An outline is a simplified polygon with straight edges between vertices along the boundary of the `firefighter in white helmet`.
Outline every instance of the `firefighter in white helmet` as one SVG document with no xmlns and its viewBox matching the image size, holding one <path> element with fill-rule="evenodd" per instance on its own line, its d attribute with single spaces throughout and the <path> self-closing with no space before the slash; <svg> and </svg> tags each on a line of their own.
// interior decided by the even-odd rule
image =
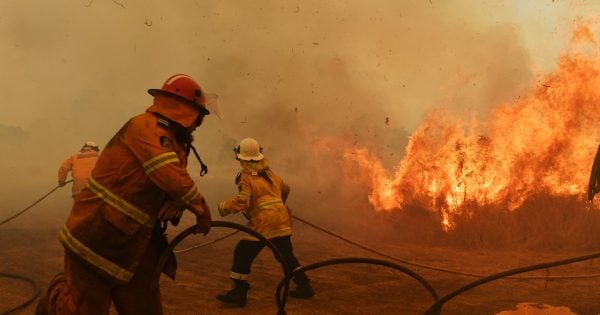
<svg viewBox="0 0 600 315">
<path fill-rule="evenodd" d="M 297 268 L 300 264 L 294 254 L 291 241 L 292 229 L 292 221 L 290 211 L 285 204 L 291 188 L 275 173 L 270 168 L 267 160 L 263 155 L 259 144 L 254 138 L 244 138 L 234 150 L 236 159 L 240 162 L 242 169 L 236 178 L 236 183 L 238 187 L 238 194 L 220 203 L 218 207 L 221 216 L 226 216 L 233 213 L 241 212 L 249 219 L 248 226 L 266 237 L 276 246 L 292 269 Z M 236 245 L 230 276 L 233 282 L 233 289 L 223 294 L 219 294 L 216 298 L 225 303 L 241 306 L 246 304 L 249 285 L 247 280 L 250 273 L 252 263 L 265 245 L 254 237 L 246 237 Z M 296 276 L 294 281 L 297 285 L 296 289 L 290 291 L 288 295 L 298 298 L 309 298 L 313 296 L 314 292 L 306 275 L 302 273 Z"/>
<path fill-rule="evenodd" d="M 86 185 L 89 178 L 99 156 L 99 146 L 93 141 L 86 141 L 78 154 L 72 155 L 63 161 L 58 171 L 58 185 L 62 187 L 66 182 L 69 171 L 73 179 L 72 192 L 72 197 L 75 198 Z"/>
</svg>

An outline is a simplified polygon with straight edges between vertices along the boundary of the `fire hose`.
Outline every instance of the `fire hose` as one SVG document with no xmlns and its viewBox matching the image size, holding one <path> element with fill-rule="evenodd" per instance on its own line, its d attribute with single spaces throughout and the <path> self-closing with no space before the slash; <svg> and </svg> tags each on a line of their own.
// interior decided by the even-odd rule
<svg viewBox="0 0 600 315">
<path fill-rule="evenodd" d="M 536 270 L 559 266 L 592 259 L 600 257 L 600 253 L 596 253 L 587 255 L 561 260 L 538 264 L 509 270 L 484 277 L 470 283 L 454 291 L 439 299 L 433 304 L 430 307 L 425 313 L 427 315 L 439 314 L 441 311 L 441 306 L 453 298 L 471 289 L 489 282 L 510 276 L 511 275 L 523 273 Z"/>
<path fill-rule="evenodd" d="M 241 231 L 254 236 L 270 248 L 282 267 L 284 277 L 278 285 L 276 289 L 275 297 L 278 308 L 278 314 L 285 314 L 285 307 L 289 286 L 289 281 L 298 273 L 336 264 L 362 263 L 379 265 L 398 270 L 409 275 L 421 283 L 429 292 L 435 301 L 425 313 L 427 315 L 440 314 L 442 305 L 457 296 L 471 289 L 489 282 L 503 278 L 518 279 L 569 279 L 598 277 L 600 274 L 544 277 L 509 277 L 513 275 L 588 260 L 600 257 L 600 253 L 593 254 L 555 261 L 508 270 L 487 276 L 457 271 L 420 264 L 396 258 L 371 249 L 326 230 L 293 215 L 293 218 L 328 234 L 341 239 L 351 244 L 381 256 L 408 264 L 428 269 L 475 277 L 481 278 L 460 288 L 439 299 L 433 287 L 420 276 L 411 270 L 387 261 L 368 258 L 356 257 L 332 259 L 302 266 L 292 271 L 283 259 L 281 254 L 271 242 L 259 233 L 245 226 L 236 223 L 223 221 L 213 221 L 211 226 L 232 228 L 238 230 L 209 242 L 176 252 L 183 252 L 214 243 L 231 236 Z M 31 304 L 40 295 L 40 290 L 34 280 L 23 276 L 5 273 L 0 273 L 0 277 L 23 280 L 31 285 L 34 290 L 33 296 L 23 303 L 14 308 L 0 314 L 6 315 L 22 309 Z M 192 226 L 175 237 L 161 255 L 158 266 L 158 272 L 160 273 L 170 253 L 181 241 L 194 232 L 196 227 Z M 4 220 L 0 224 L 3 225 L 27 211 L 47 197 L 61 186 L 57 186 L 29 206 Z"/>
<path fill-rule="evenodd" d="M 427 269 L 480 278 L 440 298 L 431 285 L 416 273 L 409 269 L 386 261 L 368 258 L 356 257 L 332 259 L 302 266 L 288 273 L 284 272 L 284 277 L 277 286 L 275 296 L 278 309 L 278 315 L 286 315 L 285 308 L 289 286 L 289 281 L 298 273 L 332 265 L 355 263 L 364 263 L 385 266 L 405 273 L 417 280 L 427 289 L 435 301 L 425 313 L 427 315 L 433 315 L 440 314 L 442 305 L 457 296 L 471 289 L 489 282 L 503 278 L 532 280 L 537 279 L 568 279 L 591 278 L 600 276 L 599 274 L 564 276 L 552 276 L 511 277 L 512 275 L 584 261 L 600 257 L 600 253 L 591 254 L 513 269 L 490 275 L 479 275 L 420 264 L 395 258 L 349 240 L 319 227 L 309 222 L 292 215 L 293 218 L 319 230 L 371 252 L 387 258 Z M 193 226 L 180 234 L 175 239 L 163 253 L 161 259 L 166 260 L 170 251 L 182 240 L 193 232 Z M 177 252 L 184 252 L 210 244 L 234 235 L 237 231 L 208 242 L 194 246 Z M 232 222 L 216 221 L 220 224 L 226 224 L 230 227 L 240 229 L 246 227 Z M 256 236 L 268 245 L 270 241 Z M 163 261 L 158 270 L 162 270 Z M 249 233 L 254 230 L 243 230 Z"/>
<path fill-rule="evenodd" d="M 421 268 L 431 270 L 470 277 L 481 278 L 488 276 L 489 275 L 466 272 L 444 268 L 431 265 L 427 265 L 412 261 L 395 257 L 373 249 L 342 236 L 327 230 L 310 222 L 296 216 L 292 215 L 294 219 L 320 231 L 332 236 L 352 245 L 377 255 L 391 260 Z M 520 280 L 554 280 L 571 279 L 594 278 L 600 277 L 600 273 L 593 274 L 585 274 L 566 276 L 551 276 L 547 274 L 543 276 L 506 277 L 509 279 Z M 219 241 L 227 238 L 239 232 L 240 231 L 236 231 L 211 241 L 196 245 L 180 250 L 174 250 L 174 253 L 182 253 L 186 252 L 215 243 Z"/>
<path fill-rule="evenodd" d="M 435 266 L 418 263 L 416 262 L 398 258 L 373 249 L 350 240 L 344 237 L 329 231 L 294 215 L 291 215 L 294 219 L 314 228 L 327 234 L 337 238 L 355 246 L 380 256 L 409 265 L 426 269 L 460 275 L 478 278 L 486 277 L 488 275 L 482 274 L 472 273 L 443 268 Z M 600 277 L 600 273 L 589 274 L 566 276 L 537 276 L 515 277 L 506 277 L 510 279 L 521 280 L 550 280 L 567 279 L 590 278 Z"/>
<path fill-rule="evenodd" d="M 40 292 L 40 288 L 33 279 L 23 276 L 15 274 L 7 273 L 0 273 L 0 278 L 5 278 L 16 279 L 21 280 L 27 282 L 31 286 L 34 291 L 32 295 L 29 299 L 13 308 L 3 312 L 0 315 L 7 315 L 19 310 L 23 309 L 31 304 L 39 296 Z M 62 186 L 57 185 L 57 186 L 30 205 L 22 210 L 7 218 L 0 222 L 0 226 L 10 221 L 24 213 L 36 205 Z M 72 180 L 68 180 L 64 184 L 72 182 Z"/>
<path fill-rule="evenodd" d="M 375 259 L 365 258 L 344 258 L 332 259 L 313 264 L 303 266 L 299 267 L 292 271 L 277 248 L 266 238 L 261 234 L 246 226 L 231 222 L 223 221 L 211 221 L 211 227 L 226 227 L 235 229 L 251 235 L 255 237 L 265 244 L 273 253 L 281 265 L 284 273 L 284 277 L 277 287 L 275 297 L 279 315 L 286 315 L 285 306 L 289 289 L 289 282 L 297 273 L 332 265 L 353 263 L 374 264 L 389 267 L 405 273 L 419 281 L 429 292 L 432 296 L 434 300 L 438 300 L 438 295 L 430 284 L 423 278 L 408 268 L 389 262 Z M 195 226 L 191 226 L 177 235 L 162 252 L 158 262 L 156 272 L 160 275 L 167 260 L 170 254 L 179 243 L 195 231 Z M 235 234 L 231 233 L 225 237 Z"/>
<path fill-rule="evenodd" d="M 0 225 L 2 225 L 8 222 L 24 213 L 43 200 L 55 191 L 63 186 L 58 185 L 55 187 L 47 193 L 30 205 L 22 210 L 9 217 L 1 222 L 0 221 Z M 64 183 L 66 184 L 72 182 L 72 180 L 69 180 Z"/>
<path fill-rule="evenodd" d="M 255 237 L 269 248 L 273 253 L 277 260 L 281 265 L 284 275 L 287 275 L 291 273 L 291 269 L 283 257 L 281 253 L 273 243 L 271 242 L 261 234 L 246 226 L 232 222 L 222 221 L 211 221 L 211 227 L 223 227 L 235 229 L 246 233 Z M 159 259 L 156 271 L 159 275 L 161 274 L 164 266 L 170 254 L 177 245 L 188 236 L 194 233 L 195 229 L 195 226 L 191 226 L 177 235 L 163 251 Z M 283 294 L 287 295 L 289 288 L 289 282 L 283 289 Z"/>
<path fill-rule="evenodd" d="M 0 315 L 7 315 L 17 311 L 23 309 L 28 306 L 36 300 L 40 293 L 40 289 L 33 279 L 26 277 L 14 274 L 6 273 L 0 273 L 0 277 L 4 278 L 15 279 L 21 280 L 27 282 L 32 288 L 34 292 L 30 298 L 24 302 L 17 306 L 4 312 L 0 313 Z"/>
<path fill-rule="evenodd" d="M 343 258 L 331 259 L 311 264 L 301 266 L 293 270 L 292 273 L 285 275 L 278 285 L 276 290 L 276 294 L 278 310 L 278 314 L 282 315 L 286 314 L 285 310 L 285 306 L 287 299 L 287 293 L 285 292 L 281 293 L 282 288 L 286 288 L 289 287 L 289 282 L 293 277 L 299 273 L 303 273 L 307 271 L 333 265 L 354 263 L 379 265 L 398 270 L 414 278 L 426 288 L 434 300 L 434 301 L 438 301 L 438 296 L 434 288 L 422 277 L 408 268 L 386 261 L 369 258 L 357 257 L 350 257 L 348 258 Z"/>
</svg>

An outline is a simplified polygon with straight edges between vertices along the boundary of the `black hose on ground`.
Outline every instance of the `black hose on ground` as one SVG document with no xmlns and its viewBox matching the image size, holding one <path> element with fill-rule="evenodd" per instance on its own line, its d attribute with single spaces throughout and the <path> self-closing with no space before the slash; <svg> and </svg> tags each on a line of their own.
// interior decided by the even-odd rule
<svg viewBox="0 0 600 315">
<path fill-rule="evenodd" d="M 592 259 L 600 257 L 600 253 L 595 253 L 587 255 L 561 260 L 538 264 L 509 270 L 484 277 L 470 283 L 454 291 L 439 299 L 433 304 L 430 307 L 425 313 L 427 315 L 440 314 L 442 305 L 457 296 L 471 289 L 489 282 L 513 275 L 546 268 L 559 266 L 573 263 Z"/>
<path fill-rule="evenodd" d="M 297 268 L 291 273 L 286 275 L 279 283 L 276 290 L 276 294 L 278 310 L 278 314 L 282 315 L 286 314 L 285 310 L 285 306 L 287 299 L 287 292 L 284 291 L 283 296 L 281 293 L 282 288 L 289 287 L 290 280 L 299 273 L 303 273 L 307 271 L 333 265 L 354 263 L 379 265 L 391 268 L 402 272 L 410 276 L 420 282 L 427 290 L 436 302 L 438 299 L 438 295 L 434 288 L 422 277 L 408 268 L 387 261 L 369 258 L 355 257 L 350 257 L 348 258 L 343 258 L 331 259 L 315 263 L 304 265 Z"/>
<path fill-rule="evenodd" d="M 381 252 L 348 239 L 340 235 L 318 226 L 294 215 L 291 215 L 294 219 L 318 230 L 352 245 L 388 259 L 421 268 L 453 274 L 471 277 L 480 278 L 486 277 L 486 274 L 481 274 L 466 272 L 419 263 L 416 262 L 398 258 Z M 551 276 L 547 274 L 544 276 L 533 276 L 511 277 L 506 277 L 507 279 L 522 280 L 547 280 L 570 279 L 593 278 L 600 277 L 600 273 L 593 274 L 583 274 L 567 276 Z"/>
<path fill-rule="evenodd" d="M 40 288 L 33 279 L 19 275 L 7 273 L 0 273 L 0 277 L 14 279 L 22 280 L 30 284 L 34 292 L 32 296 L 28 300 L 17 306 L 4 312 L 0 313 L 0 315 L 7 315 L 23 309 L 25 308 L 34 302 L 40 294 Z"/>
<path fill-rule="evenodd" d="M 281 265 L 284 273 L 284 277 L 277 287 L 275 297 L 278 308 L 278 314 L 285 314 L 285 306 L 289 289 L 289 282 L 298 272 L 302 272 L 326 266 L 337 264 L 360 263 L 374 264 L 389 267 L 405 273 L 419 281 L 429 292 L 436 301 L 438 297 L 436 292 L 430 284 L 423 278 L 408 268 L 386 261 L 368 258 L 342 258 L 329 260 L 299 267 L 292 271 L 277 248 L 266 238 L 261 234 L 246 226 L 231 222 L 223 221 L 213 221 L 210 227 L 225 227 L 235 229 L 246 233 L 255 237 L 271 249 L 274 255 Z M 195 226 L 191 226 L 178 234 L 161 253 L 157 267 L 157 272 L 160 274 L 170 254 L 179 243 L 192 234 L 194 234 Z"/>
<path fill-rule="evenodd" d="M 277 260 L 281 263 L 284 273 L 284 277 L 276 288 L 275 297 L 278 309 L 278 315 L 286 315 L 285 309 L 289 288 L 289 282 L 296 274 L 327 266 L 339 264 L 360 263 L 380 265 L 395 269 L 407 274 L 421 283 L 428 291 L 435 301 L 425 313 L 427 315 L 436 315 L 440 314 L 442 305 L 457 296 L 477 286 L 496 280 L 513 275 L 541 269 L 559 266 L 592 259 L 600 257 L 600 253 L 591 254 L 572 258 L 517 268 L 483 277 L 452 292 L 441 298 L 439 298 L 434 288 L 422 277 L 408 268 L 387 261 L 368 258 L 356 257 L 332 259 L 302 266 L 301 266 L 290 272 L 290 268 L 285 262 L 281 254 L 271 242 L 259 233 L 245 226 L 236 223 L 223 221 L 213 221 L 211 227 L 226 227 L 235 229 L 251 235 L 262 241 L 265 245 L 271 249 Z M 162 252 L 159 262 L 157 272 L 161 272 L 164 265 L 170 253 L 181 241 L 194 232 L 195 226 L 188 228 L 175 237 L 166 249 Z"/>
</svg>

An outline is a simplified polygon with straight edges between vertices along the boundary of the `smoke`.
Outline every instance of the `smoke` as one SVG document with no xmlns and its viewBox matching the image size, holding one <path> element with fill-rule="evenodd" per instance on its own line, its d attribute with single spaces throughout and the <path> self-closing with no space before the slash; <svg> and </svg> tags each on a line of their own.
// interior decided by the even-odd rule
<svg viewBox="0 0 600 315">
<path fill-rule="evenodd" d="M 0 136 L 2 143 L 0 197 L 12 196 L 0 213 L 4 215 L 55 185 L 57 168 L 65 157 L 76 152 L 87 139 L 103 146 L 128 118 L 145 110 L 152 100 L 145 90 L 160 87 L 166 78 L 175 73 L 186 73 L 197 79 L 205 90 L 218 93 L 225 119 L 210 117 L 196 133 L 195 143 L 210 171 L 204 178 L 194 177 L 212 205 L 236 192 L 233 179 L 239 167 L 231 150 L 242 137 L 255 137 L 261 144 L 274 169 L 292 185 L 291 204 L 300 215 L 335 223 L 337 217 L 362 220 L 352 212 L 369 213 L 366 189 L 349 183 L 335 162 L 338 156 L 319 150 L 317 144 L 322 137 L 351 137 L 355 141 L 372 147 L 390 169 L 401 160 L 410 134 L 429 110 L 442 104 L 456 111 L 484 112 L 495 104 L 514 99 L 532 82 L 533 70 L 548 67 L 563 42 L 553 42 L 540 52 L 537 43 L 548 43 L 562 34 L 552 25 L 553 34 L 533 32 L 543 26 L 522 13 L 549 12 L 550 23 L 567 18 L 562 12 L 590 10 L 585 6 L 573 8 L 551 2 L 535 5 L 496 0 L 482 2 L 446 1 L 308 1 L 286 2 L 258 1 L 180 1 L 176 2 L 120 1 L 58 1 L 9 0 L 0 2 L 0 48 L 4 75 L 0 78 L 0 92 L 3 96 Z M 189 170 L 196 175 L 200 166 L 192 160 Z"/>
</svg>

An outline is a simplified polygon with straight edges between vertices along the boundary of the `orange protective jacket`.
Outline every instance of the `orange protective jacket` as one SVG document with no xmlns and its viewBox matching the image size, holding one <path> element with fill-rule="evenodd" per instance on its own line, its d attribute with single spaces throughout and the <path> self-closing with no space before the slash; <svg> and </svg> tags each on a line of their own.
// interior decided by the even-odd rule
<svg viewBox="0 0 600 315">
<path fill-rule="evenodd" d="M 218 207 L 220 214 L 224 216 L 234 213 L 241 212 L 249 219 L 248 226 L 263 235 L 269 239 L 284 236 L 292 235 L 292 223 L 290 211 L 284 203 L 286 201 L 290 191 L 290 186 L 269 168 L 267 159 L 265 157 L 260 161 L 256 162 L 240 161 L 243 168 L 239 175 L 238 190 L 238 194 L 220 203 Z M 271 180 L 271 183 L 259 174 L 264 173 Z M 246 235 L 245 239 L 252 240 L 257 239 Z"/>
<path fill-rule="evenodd" d="M 64 226 L 60 232 L 59 239 L 68 252 L 86 262 L 96 270 L 120 283 L 127 283 L 135 273 L 151 239 L 152 233 L 159 231 L 157 217 L 159 210 L 168 201 L 175 201 L 185 208 L 189 205 L 199 205 L 204 203 L 204 199 L 186 170 L 188 149 L 174 139 L 174 121 L 189 127 L 189 121 L 175 120 L 181 115 L 182 105 L 168 98 L 155 97 L 153 105 L 143 114 L 134 117 L 127 122 L 107 144 L 100 156 L 85 189 L 78 196 Z M 174 278 L 174 269 L 170 275 Z M 187 120 L 195 121 L 195 117 Z"/>
<path fill-rule="evenodd" d="M 77 154 L 71 156 L 62 163 L 58 171 L 58 182 L 65 182 L 70 171 L 73 179 L 72 190 L 72 196 L 75 196 L 86 186 L 87 180 L 91 173 L 98 159 L 99 153 L 90 149 L 86 149 Z"/>
</svg>

